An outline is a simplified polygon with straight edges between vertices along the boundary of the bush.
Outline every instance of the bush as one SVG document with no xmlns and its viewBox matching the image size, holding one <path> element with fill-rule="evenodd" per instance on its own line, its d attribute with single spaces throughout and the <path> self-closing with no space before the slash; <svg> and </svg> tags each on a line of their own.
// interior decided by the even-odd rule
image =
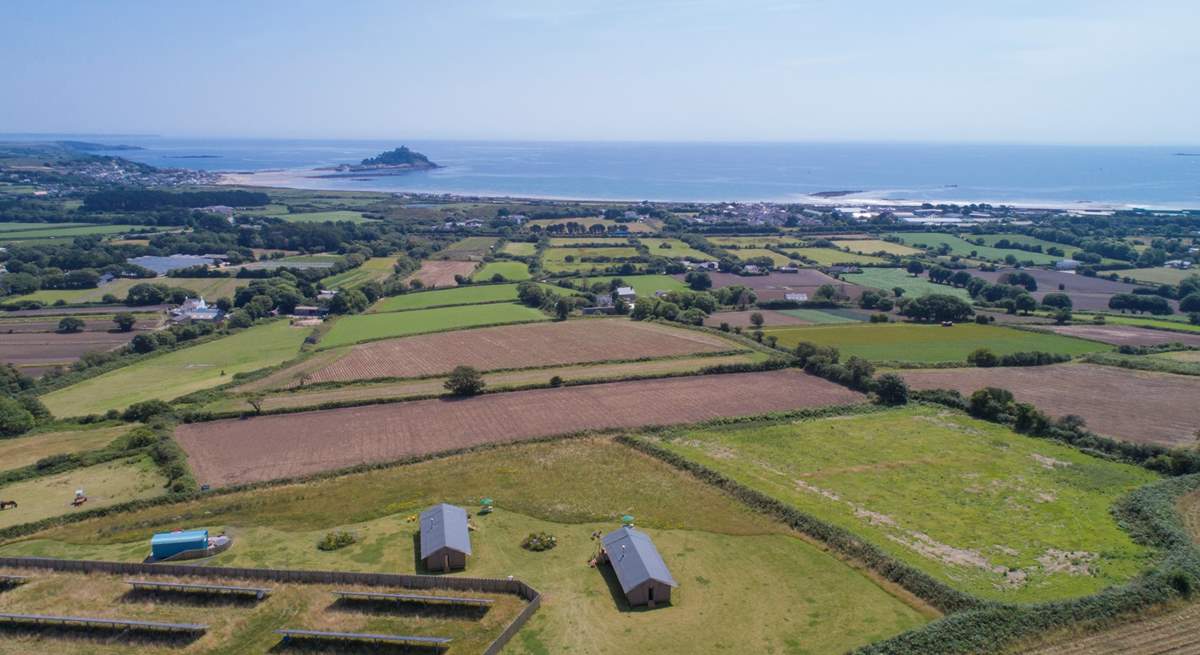
<svg viewBox="0 0 1200 655">
<path fill-rule="evenodd" d="M 887 405 L 902 405 L 907 404 L 909 397 L 909 388 L 905 380 L 899 375 L 892 373 L 886 373 L 877 378 L 874 385 L 874 389 L 880 403 Z"/>
<path fill-rule="evenodd" d="M 456 396 L 472 396 L 481 392 L 485 388 L 485 383 L 480 372 L 475 368 L 467 366 L 458 366 L 453 370 L 448 378 L 444 383 L 444 387 Z"/>
<path fill-rule="evenodd" d="M 967 359 L 968 363 L 977 367 L 994 367 L 998 365 L 1000 361 L 999 357 L 987 348 L 979 348 L 968 354 Z"/>
<path fill-rule="evenodd" d="M 0 397 L 0 436 L 7 437 L 23 434 L 33 428 L 35 422 L 32 414 L 16 400 L 12 398 Z"/>
<path fill-rule="evenodd" d="M 562 386 L 564 381 L 561 376 L 556 375 L 551 377 L 549 381 L 549 385 L 556 388 Z"/>
<path fill-rule="evenodd" d="M 340 549 L 350 545 L 357 541 L 356 537 L 353 533 L 342 530 L 335 530 L 327 533 L 317 544 L 318 549 L 324 551 L 332 551 Z"/>
<path fill-rule="evenodd" d="M 134 422 L 145 422 L 154 417 L 162 415 L 171 415 L 173 411 L 170 405 L 164 401 L 155 399 L 136 403 L 127 408 L 122 414 L 122 418 L 127 421 Z"/>
<path fill-rule="evenodd" d="M 557 541 L 556 537 L 545 532 L 539 532 L 537 533 L 531 533 L 521 541 L 521 548 L 535 552 L 540 552 L 552 549 L 557 546 Z"/>
<path fill-rule="evenodd" d="M 85 324 L 83 320 L 73 316 L 68 316 L 61 319 L 58 324 L 58 331 L 62 333 L 77 333 L 83 331 Z"/>
</svg>

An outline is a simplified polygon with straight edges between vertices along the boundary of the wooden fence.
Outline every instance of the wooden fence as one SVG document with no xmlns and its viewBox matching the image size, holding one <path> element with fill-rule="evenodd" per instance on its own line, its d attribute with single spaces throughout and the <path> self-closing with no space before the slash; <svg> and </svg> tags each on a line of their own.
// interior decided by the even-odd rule
<svg viewBox="0 0 1200 655">
<path fill-rule="evenodd" d="M 522 581 L 512 578 L 484 578 L 312 570 L 266 569 L 116 562 L 91 560 L 70 560 L 35 557 L 0 557 L 0 567 L 28 569 L 45 569 L 59 572 L 154 576 L 185 576 L 207 578 L 236 579 L 308 584 L 383 586 L 417 589 L 440 589 L 516 595 L 527 602 L 525 607 L 491 644 L 483 651 L 485 655 L 497 655 L 540 607 L 541 597 L 539 592 Z"/>
</svg>

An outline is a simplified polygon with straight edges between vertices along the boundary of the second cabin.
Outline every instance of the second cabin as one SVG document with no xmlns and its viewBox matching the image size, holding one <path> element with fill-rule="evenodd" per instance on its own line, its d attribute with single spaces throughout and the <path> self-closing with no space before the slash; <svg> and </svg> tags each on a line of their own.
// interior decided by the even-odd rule
<svg viewBox="0 0 1200 655">
<path fill-rule="evenodd" d="M 463 508 L 443 503 L 429 508 L 420 514 L 420 557 L 427 570 L 441 572 L 464 569 L 468 558 L 471 554 L 471 548 L 467 513 Z"/>
</svg>

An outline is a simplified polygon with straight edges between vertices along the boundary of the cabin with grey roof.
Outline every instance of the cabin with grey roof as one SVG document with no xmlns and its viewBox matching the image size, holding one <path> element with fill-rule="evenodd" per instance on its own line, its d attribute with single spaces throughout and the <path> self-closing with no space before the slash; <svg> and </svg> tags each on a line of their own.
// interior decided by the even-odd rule
<svg viewBox="0 0 1200 655">
<path fill-rule="evenodd" d="M 467 559 L 471 552 L 471 548 L 467 512 L 463 508 L 443 503 L 434 506 L 422 512 L 420 516 L 420 557 L 427 571 L 448 571 L 465 568 Z"/>
<path fill-rule="evenodd" d="M 624 594 L 631 606 L 670 604 L 671 591 L 677 584 L 649 536 L 630 526 L 624 526 L 604 536 L 601 540 L 602 550 L 600 561 L 611 565 Z"/>
</svg>

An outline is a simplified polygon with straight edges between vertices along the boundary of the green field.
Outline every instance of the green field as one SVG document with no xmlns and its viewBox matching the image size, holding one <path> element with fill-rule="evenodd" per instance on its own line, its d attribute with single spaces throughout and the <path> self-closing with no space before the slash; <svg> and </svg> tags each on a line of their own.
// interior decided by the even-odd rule
<svg viewBox="0 0 1200 655">
<path fill-rule="evenodd" d="M 596 235 L 589 236 L 549 237 L 549 247 L 586 247 L 590 246 L 607 247 L 622 247 L 631 245 L 629 236 L 612 237 Z"/>
<path fill-rule="evenodd" d="M 652 297 L 656 291 L 679 291 L 689 288 L 681 281 L 668 275 L 630 275 L 626 276 L 598 276 L 576 279 L 575 282 L 585 282 L 590 285 L 599 282 L 606 284 L 610 283 L 613 279 L 619 279 L 624 281 L 626 285 L 631 286 L 639 297 L 646 296 Z"/>
<path fill-rule="evenodd" d="M 820 266 L 829 266 L 841 264 L 887 264 L 888 260 L 875 256 L 846 252 L 831 248 L 786 248 L 786 252 L 798 255 Z"/>
<path fill-rule="evenodd" d="M 764 248 L 769 245 L 800 244 L 804 240 L 798 237 L 771 235 L 761 235 L 759 236 L 709 236 L 704 239 L 713 245 L 719 247 L 742 248 Z"/>
<path fill-rule="evenodd" d="M 369 313 L 393 312 L 427 308 L 500 302 L 517 300 L 517 284 L 483 284 L 436 290 L 413 292 L 381 299 L 369 309 Z M 543 284 L 539 284 L 542 288 L 564 295 L 570 295 L 570 290 Z"/>
<path fill-rule="evenodd" d="M 22 240 L 36 240 L 70 238 L 78 236 L 104 235 L 119 234 L 135 230 L 144 231 L 155 231 L 155 228 L 142 225 L 113 225 L 107 224 L 85 225 L 71 224 L 72 226 L 65 224 L 38 224 L 42 227 L 23 230 L 0 231 L 0 242 Z"/>
<path fill-rule="evenodd" d="M 744 261 L 752 258 L 765 257 L 769 258 L 776 267 L 797 263 L 786 256 L 777 252 L 763 248 L 741 248 L 730 252 L 739 259 Z"/>
<path fill-rule="evenodd" d="M 945 243 L 950 249 L 950 254 L 977 259 L 1004 260 L 1006 256 L 1013 255 L 1019 262 L 1031 262 L 1035 264 L 1051 264 L 1063 258 L 1039 253 L 1033 253 L 1020 250 L 995 248 L 990 246 L 977 246 L 956 235 L 932 232 L 928 233 L 920 232 L 916 233 L 891 233 L 888 237 L 898 237 L 903 239 L 905 245 L 916 247 L 922 244 L 927 247 L 934 249 Z"/>
<path fill-rule="evenodd" d="M 1128 277 L 1138 281 L 1147 283 L 1176 285 L 1187 277 L 1200 274 L 1200 269 L 1195 268 L 1186 270 L 1164 267 L 1156 267 L 1152 268 L 1145 268 L 1105 271 L 1104 275 L 1116 274 L 1123 278 Z"/>
<path fill-rule="evenodd" d="M 35 463 L 39 460 L 50 456 L 83 452 L 103 448 L 130 430 L 129 425 L 123 424 L 114 426 L 92 427 L 40 433 L 16 438 L 0 439 L 0 471 L 21 468 Z"/>
<path fill-rule="evenodd" d="M 141 561 L 152 532 L 182 525 L 229 531 L 235 546 L 210 561 L 217 566 L 263 566 L 413 573 L 413 515 L 434 502 L 458 503 L 473 511 L 481 497 L 494 497 L 497 509 L 491 515 L 473 517 L 472 556 L 463 575 L 490 577 L 517 576 L 546 594 L 541 608 L 505 651 L 525 655 L 565 652 L 612 653 L 630 651 L 686 652 L 840 653 L 924 624 L 929 620 L 857 570 L 700 481 L 626 447 L 601 439 L 579 439 L 510 447 L 293 486 L 238 493 L 120 515 L 56 529 L 1 548 L 0 553 Z M 610 587 L 605 572 L 586 565 L 596 548 L 590 533 L 614 529 L 624 513 L 635 515 L 638 527 L 651 536 L 679 585 L 669 606 L 653 611 L 629 611 Z M 313 544 L 335 527 L 354 531 L 359 542 L 334 552 L 319 552 Z M 546 531 L 558 537 L 558 547 L 539 554 L 520 549 L 519 541 L 532 531 Z"/>
<path fill-rule="evenodd" d="M 186 347 L 163 355 L 153 356 L 133 364 L 49 393 L 40 397 L 55 416 L 64 417 L 103 413 L 109 409 L 122 409 L 136 402 L 154 399 L 169 400 L 197 391 L 229 382 L 236 373 L 247 372 L 278 364 L 295 357 L 309 330 L 293 328 L 285 321 L 275 321 L 195 346 Z"/>
<path fill-rule="evenodd" d="M 695 249 L 682 240 L 673 238 L 640 238 L 639 241 L 648 248 L 651 256 L 659 256 L 674 259 L 685 258 L 695 261 L 716 261 L 717 258 L 702 251 Z M 663 244 L 670 247 L 662 248 Z"/>
<path fill-rule="evenodd" d="M 507 242 L 502 247 L 500 252 L 514 256 L 526 257 L 530 257 L 536 254 L 536 250 L 537 244 L 528 242 Z"/>
<path fill-rule="evenodd" d="M 89 226 L 89 224 L 83 223 L 57 223 L 4 221 L 6 222 L 0 222 L 0 237 L 4 234 L 12 232 L 44 230 L 83 227 Z M 0 184 L 0 191 L 6 190 L 4 186 Z"/>
<path fill-rule="evenodd" d="M 159 277 L 148 279 L 118 279 L 97 288 L 68 290 L 40 290 L 26 295 L 7 298 L 8 302 L 37 301 L 47 304 L 52 304 L 60 300 L 70 304 L 100 303 L 105 295 L 111 294 L 123 301 L 130 288 L 141 283 L 163 284 L 172 287 L 184 288 L 203 296 L 210 302 L 222 297 L 232 297 L 239 286 L 248 286 L 247 280 L 230 277 L 224 278 L 181 278 Z"/>
<path fill-rule="evenodd" d="M 1200 325 L 1191 325 L 1186 316 L 1178 315 L 1174 317 L 1159 317 L 1112 314 L 1105 314 L 1105 321 L 1110 324 L 1135 326 L 1153 328 L 1172 331 L 1189 332 L 1200 332 Z M 1075 314 L 1077 322 L 1091 321 L 1093 315 L 1084 313 Z"/>
<path fill-rule="evenodd" d="M 498 274 L 503 276 L 506 281 L 522 281 L 531 279 L 528 267 L 524 262 L 516 261 L 493 261 L 486 264 L 472 274 L 471 279 L 477 281 L 486 282 L 491 281 L 494 275 Z"/>
<path fill-rule="evenodd" d="M 362 212 L 345 210 L 296 213 L 285 212 L 271 215 L 287 222 L 299 223 L 332 222 L 369 223 L 374 221 L 364 217 Z"/>
<path fill-rule="evenodd" d="M 329 277 L 323 278 L 320 282 L 327 288 L 355 288 L 371 282 L 382 282 L 393 274 L 396 261 L 393 257 L 380 257 L 369 259 L 360 266 Z"/>
<path fill-rule="evenodd" d="M 915 248 L 878 239 L 853 239 L 849 240 L 834 240 L 835 244 L 851 252 L 865 254 L 872 254 L 878 252 L 883 252 L 894 255 L 903 256 L 918 254 L 923 251 Z"/>
<path fill-rule="evenodd" d="M 525 222 L 525 229 L 530 230 L 536 225 L 543 230 L 550 225 L 573 223 L 579 224 L 586 229 L 598 224 L 605 226 L 606 230 L 612 229 L 622 226 L 630 233 L 648 233 L 656 231 L 655 225 L 645 222 L 632 222 L 620 223 L 614 220 L 592 217 L 583 218 L 579 217 L 566 218 L 534 219 Z"/>
<path fill-rule="evenodd" d="M 498 239 L 494 237 L 475 236 L 464 238 L 449 245 L 435 254 L 434 258 L 439 259 L 466 260 L 478 259 L 490 253 Z"/>
<path fill-rule="evenodd" d="M 985 347 L 1000 355 L 1018 352 L 1037 351 L 1075 355 L 1112 349 L 1105 344 L 1052 334 L 970 323 L 958 324 L 951 327 L 902 323 L 848 325 L 833 327 L 783 327 L 766 329 L 764 333 L 778 337 L 780 346 L 790 348 L 801 342 L 838 347 L 843 360 L 853 355 L 869 360 L 931 363 L 936 362 L 963 362 L 972 350 Z"/>
<path fill-rule="evenodd" d="M 926 276 L 913 277 L 902 268 L 868 268 L 859 273 L 847 273 L 842 275 L 844 280 L 858 285 L 887 291 L 890 295 L 894 287 L 902 287 L 905 291 L 905 295 L 912 297 L 934 294 L 951 295 L 970 302 L 970 296 L 966 289 L 931 283 Z"/>
<path fill-rule="evenodd" d="M 0 487 L 0 499 L 18 501 L 19 507 L 0 512 L 0 529 L 74 512 L 117 504 L 132 500 L 154 497 L 164 493 L 166 481 L 147 455 L 138 455 L 77 469 L 63 473 L 11 483 Z M 79 510 L 70 505 L 77 489 L 83 489 L 89 500 Z"/>
<path fill-rule="evenodd" d="M 491 303 L 398 312 L 365 314 L 340 317 L 321 341 L 321 348 L 330 348 L 365 341 L 416 334 L 480 326 L 549 320 L 548 316 L 536 309 L 515 303 Z"/>
<path fill-rule="evenodd" d="M 1155 480 L 1156 475 L 1142 468 L 1100 460 L 1053 442 L 1021 436 L 1002 426 L 977 420 L 955 412 L 927 407 L 915 407 L 854 416 L 677 433 L 663 442 L 665 447 L 805 512 L 859 534 L 887 552 L 957 588 L 983 597 L 1010 602 L 1032 602 L 1086 595 L 1129 580 L 1153 561 L 1153 551 L 1136 544 L 1108 512 L 1114 501 L 1131 490 Z"/>
<path fill-rule="evenodd" d="M 781 313 L 808 321 L 815 324 L 834 324 L 859 323 L 867 320 L 865 312 L 857 312 L 853 310 L 823 309 L 806 309 L 779 310 Z"/>
<path fill-rule="evenodd" d="M 542 254 L 542 265 L 544 270 L 549 273 L 576 272 L 589 272 L 619 265 L 624 261 L 640 257 L 635 247 L 604 247 L 590 248 L 566 247 L 558 248 L 554 247 L 545 249 Z M 581 257 L 608 257 L 611 261 L 599 262 L 582 262 Z M 575 258 L 571 263 L 566 260 L 567 256 Z"/>
</svg>

